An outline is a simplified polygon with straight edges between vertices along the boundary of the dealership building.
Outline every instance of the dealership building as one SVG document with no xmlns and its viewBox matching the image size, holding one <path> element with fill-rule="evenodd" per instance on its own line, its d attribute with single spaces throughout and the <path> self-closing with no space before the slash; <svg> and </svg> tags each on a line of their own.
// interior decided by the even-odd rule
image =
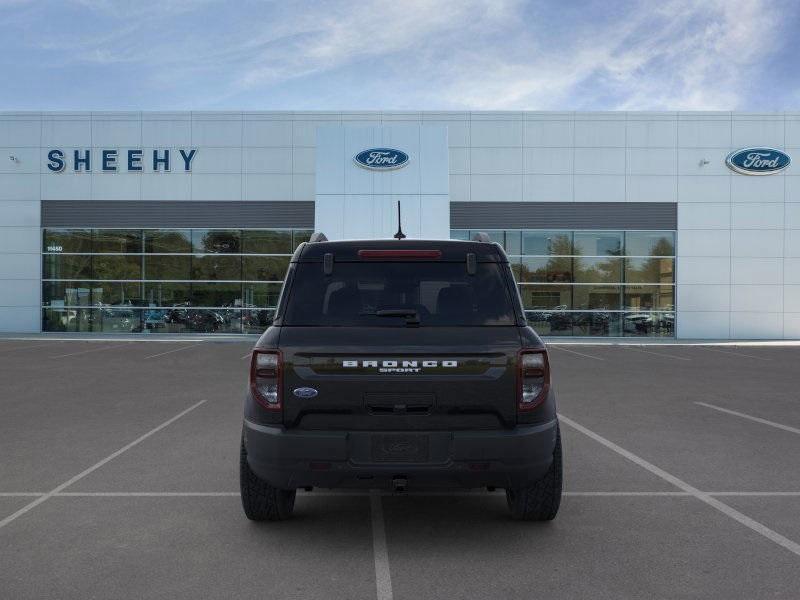
<svg viewBox="0 0 800 600">
<path fill-rule="evenodd" d="M 800 166 L 790 162 L 800 151 L 800 113 L 662 112 L 0 112 L 0 332 L 172 333 L 259 333 L 269 324 L 291 253 L 316 230 L 331 239 L 390 238 L 396 232 L 399 201 L 406 246 L 416 239 L 467 239 L 480 230 L 504 246 L 514 269 L 530 323 L 544 336 L 569 337 L 716 339 L 800 339 Z"/>
</svg>

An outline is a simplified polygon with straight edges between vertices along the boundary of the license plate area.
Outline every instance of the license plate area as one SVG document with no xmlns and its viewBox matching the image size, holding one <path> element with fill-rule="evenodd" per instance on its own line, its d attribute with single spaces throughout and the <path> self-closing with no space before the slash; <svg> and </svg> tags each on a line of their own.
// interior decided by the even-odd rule
<svg viewBox="0 0 800 600">
<path fill-rule="evenodd" d="M 378 462 L 417 463 L 429 462 L 430 457 L 429 436 L 420 434 L 372 434 L 371 439 L 371 461 Z"/>
</svg>

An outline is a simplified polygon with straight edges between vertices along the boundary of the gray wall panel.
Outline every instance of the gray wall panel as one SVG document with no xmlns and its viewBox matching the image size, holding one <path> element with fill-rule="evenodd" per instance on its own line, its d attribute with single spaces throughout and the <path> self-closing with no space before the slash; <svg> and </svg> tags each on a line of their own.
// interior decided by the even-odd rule
<svg viewBox="0 0 800 600">
<path fill-rule="evenodd" d="M 452 202 L 451 207 L 451 229 L 545 229 L 550 228 L 565 229 L 627 229 L 660 230 L 677 229 L 677 203 L 626 202 Z"/>
<path fill-rule="evenodd" d="M 174 227 L 257 228 L 288 227 L 314 228 L 314 202 L 306 201 L 42 201 L 42 227 L 148 227 L 159 228 Z"/>
</svg>

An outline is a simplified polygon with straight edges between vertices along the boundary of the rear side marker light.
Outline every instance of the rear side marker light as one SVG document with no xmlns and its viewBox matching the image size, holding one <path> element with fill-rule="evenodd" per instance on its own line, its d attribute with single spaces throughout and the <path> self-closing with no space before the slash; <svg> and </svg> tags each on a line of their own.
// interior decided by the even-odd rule
<svg viewBox="0 0 800 600">
<path fill-rule="evenodd" d="M 541 404 L 546 398 L 549 392 L 550 380 L 549 363 L 546 350 L 524 350 L 520 352 L 518 360 L 519 369 L 518 378 L 518 407 L 520 411 L 532 410 Z"/>
<path fill-rule="evenodd" d="M 368 259 L 415 259 L 440 259 L 442 254 L 441 250 L 425 250 L 400 249 L 396 250 L 359 250 L 358 253 L 359 258 Z"/>
<path fill-rule="evenodd" d="M 257 349 L 253 351 L 251 362 L 250 383 L 251 393 L 256 401 L 263 407 L 270 410 L 278 410 L 282 409 L 281 396 L 282 372 L 282 357 L 280 352 L 276 350 L 261 350 Z"/>
</svg>

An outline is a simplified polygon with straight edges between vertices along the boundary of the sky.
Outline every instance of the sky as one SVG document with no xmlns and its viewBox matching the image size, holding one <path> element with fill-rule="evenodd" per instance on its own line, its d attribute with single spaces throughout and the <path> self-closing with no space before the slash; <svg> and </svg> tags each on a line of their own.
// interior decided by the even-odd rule
<svg viewBox="0 0 800 600">
<path fill-rule="evenodd" d="M 0 110 L 679 110 L 800 111 L 800 2 L 793 0 L 530 1 L 502 0 L 365 0 L 294 2 L 183 0 L 0 0 Z"/>
</svg>

